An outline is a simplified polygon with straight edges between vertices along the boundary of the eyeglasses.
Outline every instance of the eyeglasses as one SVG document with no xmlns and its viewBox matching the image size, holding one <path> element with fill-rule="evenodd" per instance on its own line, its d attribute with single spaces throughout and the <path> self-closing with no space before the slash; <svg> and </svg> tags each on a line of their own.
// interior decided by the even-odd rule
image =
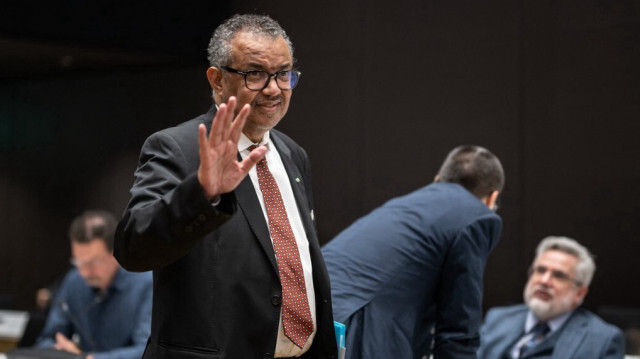
<svg viewBox="0 0 640 359">
<path fill-rule="evenodd" d="M 274 77 L 277 85 L 280 90 L 292 90 L 297 84 L 301 75 L 301 72 L 294 70 L 285 70 L 274 73 L 269 73 L 265 71 L 256 70 L 242 71 L 228 67 L 222 66 L 221 68 L 226 71 L 244 76 L 245 84 L 248 89 L 254 91 L 261 91 L 267 87 L 272 77 Z"/>
<path fill-rule="evenodd" d="M 98 257 L 90 260 L 84 261 L 77 260 L 76 258 L 70 258 L 69 263 L 70 261 L 70 264 L 77 268 L 90 267 L 94 267 L 98 265 L 103 262 L 106 258 L 107 256 L 103 255 L 103 256 Z"/>
<path fill-rule="evenodd" d="M 562 271 L 558 270 L 552 270 L 544 266 L 538 265 L 540 266 L 531 267 L 529 270 L 529 276 L 536 275 L 543 276 L 548 270 L 552 278 L 560 282 L 571 282 L 578 286 L 582 286 L 582 282 L 573 278 L 568 274 Z"/>
</svg>

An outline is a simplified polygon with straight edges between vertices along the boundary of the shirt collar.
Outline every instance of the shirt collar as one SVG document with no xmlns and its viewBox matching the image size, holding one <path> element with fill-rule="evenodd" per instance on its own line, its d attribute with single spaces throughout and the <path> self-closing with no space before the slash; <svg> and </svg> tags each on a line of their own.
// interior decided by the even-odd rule
<svg viewBox="0 0 640 359">
<path fill-rule="evenodd" d="M 125 290 L 127 286 L 127 282 L 125 276 L 125 270 L 119 266 L 113 278 L 111 283 L 106 289 L 104 294 L 108 293 L 119 292 Z M 93 291 L 96 296 L 100 291 L 100 289 L 96 287 L 91 287 Z"/>
<path fill-rule="evenodd" d="M 546 322 L 549 326 L 551 332 L 555 331 L 562 326 L 573 312 L 573 310 L 558 316 Z M 529 333 L 537 323 L 539 321 L 533 312 L 529 309 L 525 323 L 525 333 Z"/>
<path fill-rule="evenodd" d="M 270 133 L 268 130 L 263 136 L 262 141 L 261 141 L 257 144 L 253 142 L 243 133 L 241 133 L 238 143 L 238 151 L 241 152 L 248 150 L 249 146 L 255 145 L 259 146 L 263 145 L 269 148 L 270 142 Z"/>
</svg>

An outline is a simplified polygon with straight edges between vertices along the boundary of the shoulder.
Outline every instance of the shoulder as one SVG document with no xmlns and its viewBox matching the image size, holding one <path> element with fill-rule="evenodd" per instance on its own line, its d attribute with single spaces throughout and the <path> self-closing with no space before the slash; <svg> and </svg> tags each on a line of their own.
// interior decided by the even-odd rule
<svg viewBox="0 0 640 359">
<path fill-rule="evenodd" d="M 279 141 L 280 141 L 285 145 L 290 148 L 303 150 L 301 146 L 296 143 L 293 139 L 284 133 L 276 129 L 272 129 L 271 131 L 270 129 L 270 135 L 274 140 Z"/>
<path fill-rule="evenodd" d="M 82 299 L 85 294 L 91 294 L 92 290 L 82 277 L 79 272 L 76 268 L 71 268 L 65 275 L 59 287 L 56 292 L 56 300 L 62 300 L 68 302 L 73 302 Z"/>
<path fill-rule="evenodd" d="M 578 321 L 582 321 L 583 324 L 588 330 L 601 335 L 613 335 L 622 334 L 621 330 L 617 327 L 605 321 L 601 318 L 595 314 L 587 310 L 582 308 L 578 308 L 572 316 L 571 320 Z"/>
<path fill-rule="evenodd" d="M 151 288 L 153 280 L 151 271 L 143 272 L 131 272 L 121 268 L 119 270 L 118 276 L 116 280 L 120 283 L 117 284 L 127 288 L 136 288 L 140 289 L 147 288 Z"/>
<path fill-rule="evenodd" d="M 68 271 L 65 276 L 61 284 L 61 285 L 60 289 L 67 288 L 74 288 L 78 286 L 86 287 L 86 283 L 82 277 L 77 269 L 73 268 Z"/>
<path fill-rule="evenodd" d="M 170 138 L 177 142 L 193 142 L 193 139 L 197 139 L 197 129 L 199 125 L 206 122 L 205 115 L 202 115 L 173 127 L 165 128 L 154 133 L 147 138 L 147 143 L 152 142 L 155 140 L 161 140 Z"/>
<path fill-rule="evenodd" d="M 488 323 L 496 320 L 500 320 L 504 318 L 509 318 L 521 315 L 526 315 L 528 308 L 523 303 L 518 305 L 506 306 L 500 307 L 496 307 L 492 308 L 487 312 L 485 321 Z"/>
<path fill-rule="evenodd" d="M 215 113 L 215 106 L 210 111 L 172 127 L 165 128 L 154 133 L 147 138 L 145 142 L 145 146 L 151 145 L 159 141 L 174 141 L 182 145 L 191 144 L 195 143 L 197 146 L 197 129 L 200 124 L 205 124 L 209 130 Z"/>
<path fill-rule="evenodd" d="M 294 158 L 297 157 L 306 158 L 307 154 L 305 150 L 296 142 L 290 137 L 282 132 L 275 129 L 270 130 L 270 135 L 273 141 L 280 152 L 290 152 Z"/>
</svg>

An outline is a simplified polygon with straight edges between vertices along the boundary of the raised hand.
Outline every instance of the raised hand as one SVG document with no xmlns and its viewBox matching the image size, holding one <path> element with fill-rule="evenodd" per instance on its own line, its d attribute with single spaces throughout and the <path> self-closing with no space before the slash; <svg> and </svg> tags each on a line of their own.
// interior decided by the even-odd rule
<svg viewBox="0 0 640 359">
<path fill-rule="evenodd" d="M 237 159 L 237 144 L 243 127 L 250 110 L 250 105 L 246 104 L 233 119 L 237 102 L 235 97 L 230 97 L 228 103 L 220 105 L 216 114 L 208 138 L 205 125 L 201 124 L 198 129 L 200 164 L 198 170 L 198 179 L 203 188 L 206 197 L 211 200 L 220 195 L 231 191 L 236 188 L 249 171 L 266 153 L 266 148 L 262 146 L 255 149 L 240 163 Z"/>
</svg>

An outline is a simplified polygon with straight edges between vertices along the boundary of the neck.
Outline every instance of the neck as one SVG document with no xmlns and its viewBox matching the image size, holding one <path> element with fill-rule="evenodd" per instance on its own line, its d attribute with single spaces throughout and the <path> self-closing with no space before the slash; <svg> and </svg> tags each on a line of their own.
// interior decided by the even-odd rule
<svg viewBox="0 0 640 359">
<path fill-rule="evenodd" d="M 263 140 L 265 132 L 253 132 L 249 131 L 245 128 L 244 130 L 243 128 L 243 133 L 254 143 L 258 144 L 259 143 Z"/>
</svg>

